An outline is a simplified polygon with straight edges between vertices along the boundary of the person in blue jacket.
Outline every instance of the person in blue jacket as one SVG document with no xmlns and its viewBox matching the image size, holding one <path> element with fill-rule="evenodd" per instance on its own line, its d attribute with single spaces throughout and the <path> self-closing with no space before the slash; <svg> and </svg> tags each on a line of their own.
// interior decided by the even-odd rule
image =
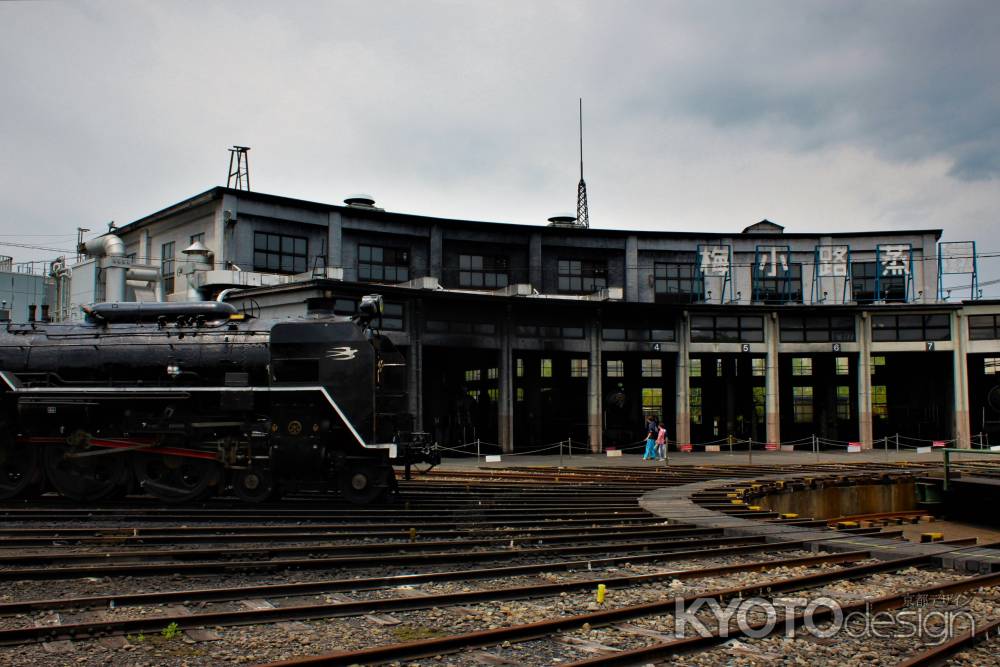
<svg viewBox="0 0 1000 667">
<path fill-rule="evenodd" d="M 645 452 L 642 460 L 655 460 L 657 456 L 656 447 L 656 440 L 658 433 L 658 424 L 655 416 L 650 414 L 646 419 L 646 427 L 647 431 Z"/>
</svg>

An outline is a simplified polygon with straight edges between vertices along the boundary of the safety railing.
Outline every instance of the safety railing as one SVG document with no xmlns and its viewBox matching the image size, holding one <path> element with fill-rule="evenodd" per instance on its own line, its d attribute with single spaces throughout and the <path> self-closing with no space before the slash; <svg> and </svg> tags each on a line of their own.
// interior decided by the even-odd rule
<svg viewBox="0 0 1000 667">
<path fill-rule="evenodd" d="M 946 448 L 939 450 L 943 453 L 944 463 L 944 475 L 942 488 L 944 492 L 948 492 L 951 475 L 951 467 L 952 463 L 951 458 L 953 454 L 962 454 L 991 455 L 1000 455 L 1000 450 L 979 449 L 951 448 Z"/>
</svg>

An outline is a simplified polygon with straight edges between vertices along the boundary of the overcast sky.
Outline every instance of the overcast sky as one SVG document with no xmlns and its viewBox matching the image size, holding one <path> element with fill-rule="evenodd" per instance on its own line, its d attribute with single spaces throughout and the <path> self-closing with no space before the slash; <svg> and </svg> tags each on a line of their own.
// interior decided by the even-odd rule
<svg viewBox="0 0 1000 667">
<path fill-rule="evenodd" d="M 793 232 L 943 228 L 945 241 L 977 240 L 981 255 L 1000 254 L 1000 1 L 916 2 L 692 1 L 682 2 L 422 2 L 2 2 L 0 14 L 0 241 L 72 250 L 76 226 L 104 231 L 109 220 L 122 224 L 226 181 L 230 144 L 249 144 L 253 190 L 338 204 L 349 193 L 368 192 L 387 210 L 468 219 L 541 224 L 553 213 L 575 210 L 578 173 L 577 98 L 584 99 L 585 169 L 592 227 L 734 232 L 765 217 Z M 53 257 L 54 252 L 5 246 L 0 251 L 21 260 Z M 981 257 L 984 278 L 1000 278 L 1000 258 Z"/>
</svg>

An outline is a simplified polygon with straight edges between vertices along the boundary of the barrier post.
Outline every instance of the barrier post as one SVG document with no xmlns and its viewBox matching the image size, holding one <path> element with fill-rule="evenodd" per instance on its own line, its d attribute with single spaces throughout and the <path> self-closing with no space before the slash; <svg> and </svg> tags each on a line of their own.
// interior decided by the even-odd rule
<svg viewBox="0 0 1000 667">
<path fill-rule="evenodd" d="M 572 440 L 571 436 L 567 439 L 568 445 L 568 453 L 571 458 L 573 454 L 572 451 Z"/>
<path fill-rule="evenodd" d="M 899 453 L 899 449 L 900 445 L 899 434 L 897 433 L 896 432 L 895 437 L 896 450 L 897 456 Z"/>
<path fill-rule="evenodd" d="M 477 460 L 477 466 L 481 461 L 480 440 L 477 436 L 476 442 Z"/>
<path fill-rule="evenodd" d="M 727 436 L 727 440 L 730 451 L 730 455 L 733 455 L 733 449 L 734 439 L 731 433 Z"/>
<path fill-rule="evenodd" d="M 812 439 L 812 445 L 816 462 L 819 463 L 820 457 L 818 438 L 814 433 L 811 437 Z"/>
<path fill-rule="evenodd" d="M 753 442 L 752 438 L 748 438 L 748 465 L 752 465 L 752 458 Z"/>
<path fill-rule="evenodd" d="M 560 464 L 559 462 L 560 467 L 563 467 L 563 442 L 561 439 L 559 442 L 559 450 Z"/>
</svg>

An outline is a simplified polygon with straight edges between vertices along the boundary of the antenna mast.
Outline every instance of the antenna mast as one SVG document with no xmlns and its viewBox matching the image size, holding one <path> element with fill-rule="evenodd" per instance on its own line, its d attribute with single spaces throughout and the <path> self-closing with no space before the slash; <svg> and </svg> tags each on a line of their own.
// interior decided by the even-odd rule
<svg viewBox="0 0 1000 667">
<path fill-rule="evenodd" d="M 578 186 L 577 217 L 577 225 L 587 228 L 589 228 L 589 216 L 586 185 L 583 173 L 583 150 L 582 127 L 582 98 L 579 99 L 579 131 L 580 153 L 580 180 Z"/>
<path fill-rule="evenodd" d="M 230 158 L 229 173 L 227 181 L 227 187 L 250 191 L 250 181 L 249 174 L 248 153 L 250 147 L 234 145 L 229 151 L 231 153 Z"/>
</svg>

